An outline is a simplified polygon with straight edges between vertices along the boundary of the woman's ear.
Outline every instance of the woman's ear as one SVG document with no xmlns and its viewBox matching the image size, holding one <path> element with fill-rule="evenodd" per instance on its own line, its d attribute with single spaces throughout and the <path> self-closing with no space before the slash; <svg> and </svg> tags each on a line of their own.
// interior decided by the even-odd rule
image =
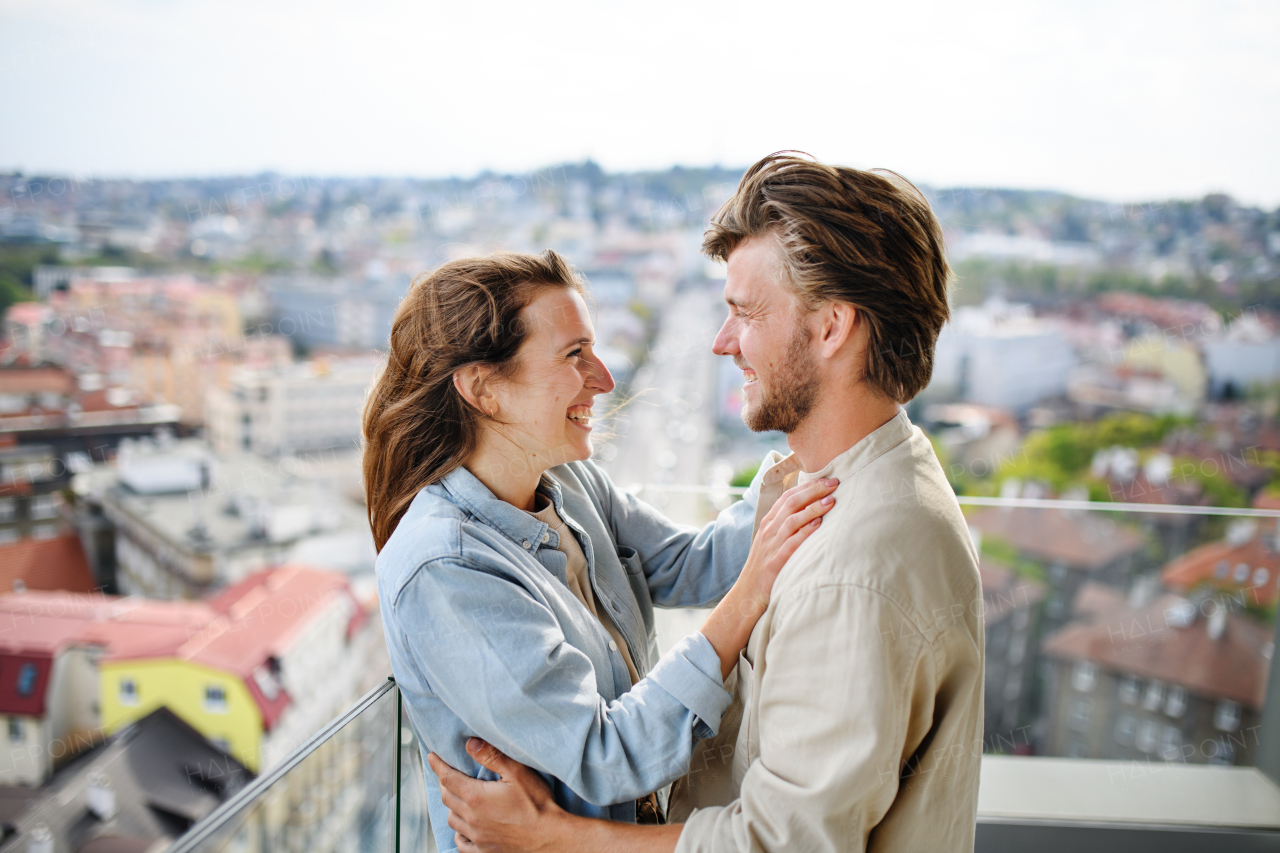
<svg viewBox="0 0 1280 853">
<path fill-rule="evenodd" d="M 454 387 L 466 403 L 481 413 L 490 417 L 496 416 L 498 411 L 497 401 L 491 387 L 492 368 L 486 365 L 471 364 L 455 370 L 452 378 Z"/>
</svg>

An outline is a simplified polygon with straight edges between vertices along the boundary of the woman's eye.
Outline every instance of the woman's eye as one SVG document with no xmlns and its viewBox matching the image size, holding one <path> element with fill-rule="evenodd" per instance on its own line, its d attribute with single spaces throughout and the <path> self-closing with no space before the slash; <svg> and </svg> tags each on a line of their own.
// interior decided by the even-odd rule
<svg viewBox="0 0 1280 853">
<path fill-rule="evenodd" d="M 582 349 L 578 348 L 569 353 L 569 357 L 572 358 L 580 356 L 582 353 Z"/>
</svg>

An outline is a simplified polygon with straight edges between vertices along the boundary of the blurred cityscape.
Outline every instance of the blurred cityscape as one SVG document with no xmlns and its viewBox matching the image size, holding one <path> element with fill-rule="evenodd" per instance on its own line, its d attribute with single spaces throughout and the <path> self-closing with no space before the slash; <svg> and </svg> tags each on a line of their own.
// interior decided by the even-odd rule
<svg viewBox="0 0 1280 853">
<path fill-rule="evenodd" d="M 36 841 L 72 851 L 105 836 L 138 838 L 142 851 L 183 832 L 291 752 L 390 672 L 381 636 L 360 470 L 360 408 L 381 360 L 395 307 L 416 275 L 452 258 L 502 249 L 562 251 L 590 281 L 600 353 L 619 381 L 596 458 L 617 482 L 683 523 L 702 524 L 735 499 L 768 449 L 786 450 L 781 435 L 753 435 L 740 423 L 740 372 L 709 349 L 723 316 L 723 269 L 698 253 L 705 223 L 737 184 L 737 169 L 683 169 L 610 175 L 588 161 L 526 174 L 439 180 L 317 178 L 268 174 L 251 178 L 133 182 L 54 176 L 0 175 L 0 711 L 9 749 L 0 751 L 0 853 Z M 938 342 L 933 383 L 907 410 L 928 434 L 964 507 L 981 556 L 987 639 L 986 747 L 996 753 L 1245 765 L 1253 763 L 1273 646 L 1280 559 L 1280 213 L 1241 206 L 1226 196 L 1120 205 L 1045 192 L 923 187 L 943 224 L 957 281 L 952 319 Z M 360 808 L 338 808 L 345 787 L 333 784 L 290 799 L 343 824 L 327 837 L 357 839 Z M 660 626 L 662 647 L 700 624 L 698 612 L 670 612 Z M 348 781 L 360 778 L 359 745 L 328 760 Z M 270 835 L 294 812 L 264 808 L 257 831 Z M 196 787 L 165 781 L 179 764 Z"/>
</svg>

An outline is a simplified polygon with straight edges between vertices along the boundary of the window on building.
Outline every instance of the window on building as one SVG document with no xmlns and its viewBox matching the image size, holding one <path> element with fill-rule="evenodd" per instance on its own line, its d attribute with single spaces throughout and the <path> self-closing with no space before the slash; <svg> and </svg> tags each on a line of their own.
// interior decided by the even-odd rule
<svg viewBox="0 0 1280 853">
<path fill-rule="evenodd" d="M 21 696 L 30 696 L 34 694 L 38 675 L 38 668 L 36 664 L 28 662 L 24 663 L 20 666 L 17 678 L 16 687 L 17 693 Z"/>
<path fill-rule="evenodd" d="M 1254 570 L 1252 584 L 1255 587 L 1261 587 L 1266 585 L 1269 580 L 1269 570 L 1262 567 L 1260 567 Z"/>
<path fill-rule="evenodd" d="M 1144 720 L 1137 727 L 1135 738 L 1135 746 L 1141 751 L 1149 754 L 1155 751 L 1161 727 L 1153 721 Z"/>
<path fill-rule="evenodd" d="M 1072 679 L 1073 688 L 1081 692 L 1091 692 L 1096 682 L 1097 670 L 1096 665 L 1089 661 L 1080 661 L 1075 664 Z"/>
<path fill-rule="evenodd" d="M 204 690 L 204 706 L 206 711 L 217 713 L 225 713 L 227 710 L 227 702 L 226 693 L 224 687 L 220 685 L 207 685 Z"/>
<path fill-rule="evenodd" d="M 1186 704 L 1187 694 L 1185 689 L 1179 686 L 1171 686 L 1165 704 L 1164 713 L 1170 717 L 1179 718 L 1183 715 L 1186 709 Z"/>
<path fill-rule="evenodd" d="M 1212 765 L 1233 765 L 1235 761 L 1235 747 L 1229 738 L 1222 738 L 1208 742 L 1210 745 L 1208 750 L 1209 756 L 1208 763 Z"/>
<path fill-rule="evenodd" d="M 1214 574 L 1216 579 L 1224 580 L 1227 578 L 1229 571 L 1229 565 L 1228 561 L 1224 559 L 1217 562 L 1214 569 Z"/>
<path fill-rule="evenodd" d="M 1137 725 L 1137 721 L 1135 717 L 1129 714 L 1121 714 L 1118 719 L 1116 724 L 1115 737 L 1116 742 L 1125 746 L 1129 746 L 1133 745 L 1135 732 Z"/>
<path fill-rule="evenodd" d="M 1130 675 L 1122 678 L 1120 682 L 1119 695 L 1120 701 L 1125 704 L 1133 705 L 1138 703 L 1141 692 L 1141 685 L 1139 681 L 1136 677 Z"/>
<path fill-rule="evenodd" d="M 1147 710 L 1154 711 L 1158 709 L 1163 701 L 1164 693 L 1164 686 L 1162 682 L 1153 679 L 1148 683 L 1143 696 L 1142 707 Z"/>
<path fill-rule="evenodd" d="M 1180 748 L 1183 739 L 1181 730 L 1175 726 L 1167 725 L 1162 728 L 1161 739 L 1162 756 L 1167 760 L 1176 760 L 1180 755 Z"/>
<path fill-rule="evenodd" d="M 12 544 L 20 538 L 18 529 L 11 528 L 0 528 L 0 545 Z"/>
<path fill-rule="evenodd" d="M 139 701 L 139 692 L 135 681 L 130 678 L 122 678 L 119 683 L 119 700 L 122 705 L 131 706 L 136 706 Z"/>
<path fill-rule="evenodd" d="M 31 499 L 30 506 L 30 514 L 32 519 L 46 519 L 56 517 L 58 513 L 59 499 L 57 494 L 36 495 Z"/>
<path fill-rule="evenodd" d="M 1233 579 L 1236 583 L 1244 583 L 1248 577 L 1250 572 L 1250 567 L 1244 563 L 1240 563 L 1235 567 Z"/>
<path fill-rule="evenodd" d="M 1220 700 L 1217 704 L 1214 717 L 1214 727 L 1222 731 L 1234 731 L 1239 727 L 1240 719 L 1240 705 L 1236 702 L 1229 700 Z"/>
<path fill-rule="evenodd" d="M 56 538 L 58 534 L 58 528 L 56 524 L 40 524 L 32 528 L 32 537 L 37 540 L 50 540 Z"/>
<path fill-rule="evenodd" d="M 1025 635 L 1019 635 L 1014 638 L 1009 647 L 1007 658 L 1010 664 L 1017 665 L 1024 659 L 1027 645 L 1027 639 Z"/>
<path fill-rule="evenodd" d="M 25 735 L 23 721 L 21 718 L 11 716 L 8 720 L 8 737 L 11 742 L 19 742 L 23 740 Z"/>
<path fill-rule="evenodd" d="M 1089 727 L 1093 709 L 1093 703 L 1091 699 L 1079 698 L 1072 703 L 1068 724 L 1074 731 L 1086 731 Z"/>
<path fill-rule="evenodd" d="M 8 522 L 16 519 L 17 507 L 17 502 L 15 498 L 9 497 L 5 498 L 0 498 L 0 522 Z"/>
</svg>

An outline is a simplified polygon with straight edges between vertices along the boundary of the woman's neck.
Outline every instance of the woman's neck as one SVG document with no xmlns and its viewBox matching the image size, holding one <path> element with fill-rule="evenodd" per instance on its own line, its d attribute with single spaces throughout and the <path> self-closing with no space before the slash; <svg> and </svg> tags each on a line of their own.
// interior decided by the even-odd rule
<svg viewBox="0 0 1280 853">
<path fill-rule="evenodd" d="M 481 444 L 463 465 L 498 498 L 522 510 L 536 511 L 536 491 L 542 476 L 549 466 L 533 454 L 524 451 L 512 443 L 506 442 L 500 447 L 482 439 Z"/>
</svg>

